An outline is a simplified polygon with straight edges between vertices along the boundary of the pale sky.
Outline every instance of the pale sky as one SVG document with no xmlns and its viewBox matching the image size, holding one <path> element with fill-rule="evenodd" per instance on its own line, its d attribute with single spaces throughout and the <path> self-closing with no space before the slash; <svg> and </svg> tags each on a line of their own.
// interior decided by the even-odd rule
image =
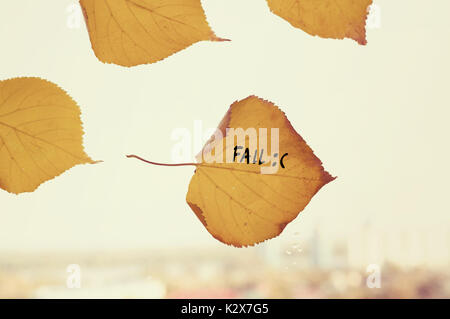
<svg viewBox="0 0 450 319">
<path fill-rule="evenodd" d="M 175 128 L 193 129 L 195 120 L 202 120 L 204 128 L 216 127 L 231 104 L 254 93 L 277 104 L 323 162 L 326 169 L 339 178 L 322 189 L 294 223 L 288 226 L 279 240 L 287 239 L 295 232 L 309 233 L 317 223 L 323 232 L 344 237 L 353 228 L 368 220 L 391 229 L 412 228 L 427 225 L 450 225 L 448 191 L 450 153 L 449 138 L 450 99 L 448 91 L 450 70 L 450 2 L 446 0 L 421 1 L 417 0 L 374 1 L 381 9 L 381 27 L 368 30 L 368 45 L 363 47 L 350 40 L 327 40 L 310 36 L 270 13 L 264 0 L 202 0 L 210 24 L 218 36 L 233 40 L 221 43 L 205 42 L 199 43 L 159 63 L 129 69 L 100 63 L 93 54 L 85 26 L 73 29 L 67 25 L 71 0 L 17 0 L 0 3 L 0 36 L 2 40 L 0 80 L 21 76 L 38 76 L 56 83 L 69 92 L 81 107 L 85 131 L 85 148 L 94 160 L 104 160 L 102 164 L 76 167 L 54 180 L 43 184 L 35 193 L 16 196 L 0 190 L 0 251 L 18 251 L 146 249 L 157 247 L 224 247 L 211 237 L 188 207 L 185 198 L 193 167 L 174 168 L 152 167 L 124 157 L 130 152 L 156 161 L 170 162 L 173 142 L 171 135 Z"/>
</svg>

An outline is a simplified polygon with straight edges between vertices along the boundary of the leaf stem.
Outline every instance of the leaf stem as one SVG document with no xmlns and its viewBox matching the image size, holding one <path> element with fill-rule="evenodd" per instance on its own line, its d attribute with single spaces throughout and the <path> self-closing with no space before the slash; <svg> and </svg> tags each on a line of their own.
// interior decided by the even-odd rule
<svg viewBox="0 0 450 319">
<path fill-rule="evenodd" d="M 148 164 L 159 166 L 173 167 L 188 166 L 198 166 L 201 164 L 195 163 L 187 163 L 173 164 L 159 163 L 146 160 L 136 155 L 126 155 L 127 158 L 134 158 L 139 160 Z"/>
</svg>

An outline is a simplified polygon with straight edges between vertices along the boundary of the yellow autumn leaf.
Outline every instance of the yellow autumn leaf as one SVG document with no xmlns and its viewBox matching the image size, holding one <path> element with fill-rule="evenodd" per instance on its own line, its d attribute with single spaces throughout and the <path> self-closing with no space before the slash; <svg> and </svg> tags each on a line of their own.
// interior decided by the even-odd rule
<svg viewBox="0 0 450 319">
<path fill-rule="evenodd" d="M 206 145 L 199 156 L 201 160 L 190 183 L 187 198 L 188 204 L 213 237 L 224 243 L 238 247 L 253 245 L 278 236 L 289 222 L 293 221 L 321 188 L 335 178 L 325 171 L 320 160 L 316 157 L 311 149 L 291 125 L 284 113 L 275 105 L 258 97 L 252 96 L 232 105 L 222 121 L 217 132 Z M 259 141 L 251 146 L 253 140 Z"/>
<path fill-rule="evenodd" d="M 37 78 L 17 78 L 8 80 L 0 81 L 0 188 L 15 194 L 34 191 L 40 184 L 53 178 L 76 165 L 93 162 L 84 152 L 82 143 L 83 133 L 79 107 L 66 92 L 53 83 Z"/>
<path fill-rule="evenodd" d="M 293 26 L 301 29 L 311 35 L 326 38 L 332 38 L 337 39 L 350 38 L 362 45 L 366 45 L 366 21 L 368 13 L 368 7 L 372 4 L 372 0 L 267 0 L 270 8 L 273 13 L 288 21 Z"/>
<path fill-rule="evenodd" d="M 93 50 L 100 61 L 107 63 L 112 63 L 127 67 L 157 62 L 200 41 L 206 40 L 215 41 L 223 41 L 214 34 L 209 26 L 200 0 L 80 0 L 88 29 Z"/>
</svg>

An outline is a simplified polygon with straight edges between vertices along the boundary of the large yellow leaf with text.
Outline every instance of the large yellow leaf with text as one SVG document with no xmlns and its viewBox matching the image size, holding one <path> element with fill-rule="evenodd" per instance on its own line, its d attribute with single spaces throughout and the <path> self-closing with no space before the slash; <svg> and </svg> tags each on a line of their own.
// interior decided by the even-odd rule
<svg viewBox="0 0 450 319">
<path fill-rule="evenodd" d="M 312 150 L 292 126 L 283 112 L 273 104 L 255 96 L 251 96 L 232 105 L 219 126 L 223 142 L 217 137 L 212 138 L 207 144 L 198 158 L 202 158 L 190 183 L 187 198 L 188 204 L 212 236 L 224 243 L 238 247 L 253 245 L 278 236 L 289 223 L 294 220 L 322 187 L 335 178 L 325 171 L 320 160 L 315 156 Z M 259 129 L 279 129 L 279 152 L 276 158 L 280 159 L 282 154 L 286 154 L 283 166 L 274 173 L 262 173 L 261 166 L 254 157 L 251 163 L 237 159 L 230 162 L 225 160 L 221 163 L 203 160 L 215 156 L 220 159 L 232 148 L 237 147 L 237 140 L 230 144 L 227 139 L 230 129 L 253 129 L 257 132 L 263 132 Z M 267 149 L 262 153 L 267 154 L 273 145 L 271 137 L 267 137 Z M 263 143 L 259 143 L 255 155 L 261 152 Z M 222 145 L 222 151 L 217 151 L 217 145 Z M 248 147 L 249 138 L 246 142 Z"/>
</svg>

